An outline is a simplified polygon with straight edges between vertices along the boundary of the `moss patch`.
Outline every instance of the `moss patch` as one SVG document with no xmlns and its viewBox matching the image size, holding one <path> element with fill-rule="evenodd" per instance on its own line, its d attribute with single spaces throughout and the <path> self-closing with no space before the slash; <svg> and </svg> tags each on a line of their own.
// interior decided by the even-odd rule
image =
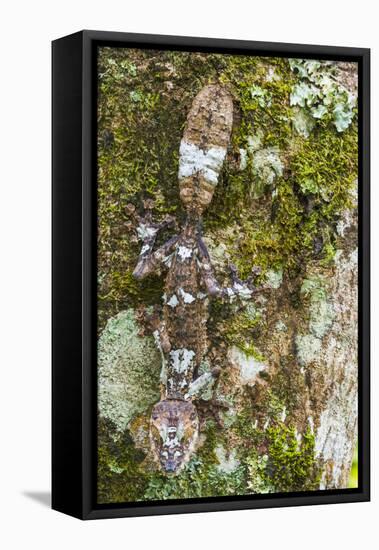
<svg viewBox="0 0 379 550">
<path fill-rule="evenodd" d="M 267 433 L 268 439 L 268 457 L 267 464 L 264 475 L 268 482 L 274 486 L 275 492 L 283 492 L 294 491 L 313 490 L 317 488 L 320 480 L 320 468 L 315 457 L 315 440 L 314 436 L 309 428 L 302 435 L 298 434 L 293 427 L 287 427 L 283 425 L 279 425 L 268 429 Z"/>
</svg>

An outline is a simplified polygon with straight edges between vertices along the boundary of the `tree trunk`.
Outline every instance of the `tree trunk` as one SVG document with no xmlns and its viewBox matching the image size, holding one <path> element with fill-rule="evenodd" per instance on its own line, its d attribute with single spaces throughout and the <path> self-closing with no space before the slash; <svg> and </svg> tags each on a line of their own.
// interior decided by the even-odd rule
<svg viewBox="0 0 379 550">
<path fill-rule="evenodd" d="M 100 503 L 145 500 L 347 488 L 357 439 L 357 297 L 357 129 L 355 107 L 357 76 L 355 64 L 173 52 L 106 49 L 100 55 L 99 108 L 99 341 L 98 351 L 99 445 L 98 498 Z M 207 329 L 210 348 L 200 369 L 204 372 L 220 365 L 221 377 L 204 391 L 198 404 L 201 430 L 199 446 L 184 470 L 173 477 L 160 472 L 150 449 L 149 422 L 151 407 L 159 400 L 161 359 L 152 336 L 145 334 L 137 313 L 141 304 L 150 307 L 160 304 L 164 275 L 139 284 L 131 276 L 139 254 L 131 223 L 123 208 L 131 201 L 139 208 L 143 197 L 154 198 L 158 217 L 168 213 L 182 217 L 177 178 L 177 154 L 184 120 L 197 90 L 211 80 L 223 82 L 232 91 L 235 103 L 233 135 L 223 174 L 204 219 L 205 240 L 219 279 L 227 283 L 229 262 L 234 262 L 244 278 L 255 264 L 262 268 L 260 282 L 269 287 L 250 301 L 228 304 L 213 299 Z"/>
</svg>

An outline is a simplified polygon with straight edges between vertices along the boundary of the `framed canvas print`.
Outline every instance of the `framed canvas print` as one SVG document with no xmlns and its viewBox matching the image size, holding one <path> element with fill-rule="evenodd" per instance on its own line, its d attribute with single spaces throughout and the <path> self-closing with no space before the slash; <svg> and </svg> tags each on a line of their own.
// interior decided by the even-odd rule
<svg viewBox="0 0 379 550">
<path fill-rule="evenodd" d="M 369 50 L 363 49 L 85 31 L 53 41 L 53 508 L 83 519 L 360 501 L 369 500 Z"/>
</svg>

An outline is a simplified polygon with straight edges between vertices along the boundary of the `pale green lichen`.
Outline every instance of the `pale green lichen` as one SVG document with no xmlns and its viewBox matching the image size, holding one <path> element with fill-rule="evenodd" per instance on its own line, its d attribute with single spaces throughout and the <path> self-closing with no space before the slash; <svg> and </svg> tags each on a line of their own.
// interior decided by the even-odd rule
<svg viewBox="0 0 379 550">
<path fill-rule="evenodd" d="M 117 462 L 114 460 L 110 460 L 108 463 L 109 470 L 114 473 L 119 474 L 123 473 L 125 469 L 125 468 L 118 466 Z"/>
<path fill-rule="evenodd" d="M 279 155 L 279 147 L 270 147 L 268 148 L 262 149 L 255 152 L 252 157 L 253 167 L 254 172 L 262 186 L 272 186 L 276 178 L 277 177 L 282 175 L 283 171 L 283 164 Z M 258 184 L 257 188 L 254 192 L 255 195 L 260 192 Z"/>
<path fill-rule="evenodd" d="M 249 90 L 250 90 L 251 98 L 255 98 L 257 102 L 260 107 L 269 107 L 271 103 L 271 99 L 269 94 L 268 91 L 256 85 L 252 85 L 254 86 L 251 86 Z"/>
<path fill-rule="evenodd" d="M 301 82 L 295 85 L 290 97 L 290 104 L 293 106 L 297 105 L 301 107 L 307 107 L 311 108 L 315 101 L 318 96 L 318 89 L 312 85 Z"/>
<path fill-rule="evenodd" d="M 241 381 L 244 384 L 248 383 L 253 384 L 259 374 L 263 371 L 267 370 L 268 366 L 264 362 L 257 360 L 254 356 L 248 355 L 236 346 L 232 346 L 228 352 L 228 357 L 232 364 L 236 365 L 239 369 L 239 373 Z"/>
<path fill-rule="evenodd" d="M 296 345 L 297 355 L 299 362 L 302 366 L 307 365 L 317 359 L 319 356 L 321 348 L 321 340 L 311 334 L 296 334 Z"/>
<path fill-rule="evenodd" d="M 284 332 L 287 331 L 287 325 L 281 320 L 279 320 L 275 325 L 276 330 L 280 332 Z"/>
<path fill-rule="evenodd" d="M 241 148 L 239 148 L 240 159 L 239 170 L 243 171 L 244 170 L 247 168 L 248 160 L 247 152 L 245 149 Z"/>
<path fill-rule="evenodd" d="M 111 421 L 119 433 L 123 432 L 132 418 L 139 413 L 145 412 L 147 408 L 159 399 L 159 376 L 161 368 L 161 358 L 152 337 L 142 337 L 138 335 L 139 329 L 134 317 L 134 311 L 131 309 L 121 312 L 114 317 L 109 319 L 106 326 L 99 339 L 98 346 L 98 400 L 99 410 L 102 417 Z"/>
<path fill-rule="evenodd" d="M 269 270 L 266 274 L 266 285 L 273 289 L 277 289 L 281 286 L 283 279 L 283 272 L 282 268 L 277 270 Z"/>
<path fill-rule="evenodd" d="M 268 455 L 266 454 L 260 456 L 255 452 L 251 452 L 246 460 L 247 466 L 247 486 L 249 490 L 252 494 L 263 494 L 270 493 L 274 492 L 274 488 L 269 482 L 266 475 L 266 471 L 268 459 Z"/>
<path fill-rule="evenodd" d="M 309 301 L 309 328 L 311 333 L 316 337 L 322 339 L 331 327 L 333 322 L 334 316 L 333 306 L 328 297 L 327 283 L 323 277 L 317 275 L 309 277 L 304 280 L 301 288 L 301 292 Z"/>
<path fill-rule="evenodd" d="M 306 112 L 305 109 L 297 108 L 293 108 L 293 116 L 292 118 L 294 127 L 298 134 L 306 138 L 308 138 L 314 128 L 316 123 L 313 117 Z"/>
<path fill-rule="evenodd" d="M 198 373 L 199 377 L 205 374 L 209 375 L 209 376 L 204 386 L 203 385 L 199 391 L 196 387 L 196 384 L 193 385 L 193 391 L 188 392 L 189 395 L 196 395 L 197 398 L 200 398 L 205 401 L 209 401 L 213 396 L 214 392 L 215 378 L 211 374 L 212 367 L 208 359 L 204 359 L 200 364 Z"/>
<path fill-rule="evenodd" d="M 260 318 L 261 314 L 256 304 L 250 302 L 246 304 L 245 309 L 245 313 L 248 319 L 252 320 L 252 321 L 256 320 Z"/>
<path fill-rule="evenodd" d="M 322 339 L 331 328 L 333 323 L 334 315 L 333 306 L 329 299 L 328 288 L 328 283 L 326 279 L 319 274 L 308 276 L 303 282 L 301 289 L 301 293 L 304 297 L 307 308 L 309 318 L 308 323 L 309 332 L 305 334 L 297 334 L 296 339 L 297 354 L 301 365 L 307 365 L 318 358 L 321 348 L 321 343 Z"/>
<path fill-rule="evenodd" d="M 255 134 L 251 135 L 248 135 L 246 140 L 247 142 L 247 149 L 250 155 L 252 155 L 257 151 L 262 148 L 262 146 L 264 138 L 264 132 L 260 129 L 258 129 Z"/>
<path fill-rule="evenodd" d="M 217 445 L 215 449 L 215 454 L 219 463 L 216 467 L 219 472 L 229 474 L 233 472 L 240 466 L 240 462 L 237 457 L 236 449 L 232 449 L 229 453 L 222 445 Z"/>
<path fill-rule="evenodd" d="M 303 124 L 298 121 L 295 127 L 302 135 L 309 136 L 311 129 L 305 122 L 306 117 L 312 117 L 317 120 L 323 119 L 329 116 L 338 132 L 342 132 L 348 128 L 352 122 L 355 114 L 356 100 L 356 95 L 347 90 L 335 77 L 335 68 L 333 63 L 320 61 L 296 59 L 289 59 L 290 68 L 300 76 L 301 81 L 294 85 L 290 97 L 290 104 L 300 108 L 304 114 Z M 299 109 L 295 112 L 299 113 Z"/>
<path fill-rule="evenodd" d="M 246 149 L 239 148 L 240 158 L 239 170 L 243 171 L 250 165 L 253 178 L 250 184 L 250 193 L 252 198 L 258 198 L 263 195 L 267 188 L 272 186 L 277 178 L 283 174 L 283 163 L 280 157 L 280 148 L 275 146 L 267 147 L 263 147 L 263 144 L 265 136 L 262 130 L 258 129 L 255 134 L 248 135 L 246 139 Z M 261 103 L 258 104 L 262 107 Z"/>
</svg>

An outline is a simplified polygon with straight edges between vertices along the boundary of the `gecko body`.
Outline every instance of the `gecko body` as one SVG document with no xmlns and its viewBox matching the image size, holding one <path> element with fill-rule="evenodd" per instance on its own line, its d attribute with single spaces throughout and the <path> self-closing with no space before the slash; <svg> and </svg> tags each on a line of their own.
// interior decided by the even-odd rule
<svg viewBox="0 0 379 550">
<path fill-rule="evenodd" d="M 188 114 L 179 152 L 179 178 L 180 198 L 188 214 L 182 230 L 159 248 L 153 249 L 158 230 L 171 224 L 172 220 L 168 219 L 158 224 L 152 222 L 150 213 L 140 221 L 137 231 L 143 244 L 134 274 L 137 279 L 142 279 L 151 273 L 166 268 L 166 276 L 161 319 L 156 319 L 153 332 L 156 343 L 162 354 L 162 392 L 160 401 L 153 406 L 150 423 L 150 439 L 153 453 L 161 469 L 168 473 L 178 473 L 190 458 L 197 445 L 199 436 L 199 419 L 196 404 L 196 400 L 202 388 L 219 375 L 219 369 L 215 368 L 199 376 L 199 367 L 208 349 L 207 327 L 209 299 L 215 298 L 232 300 L 236 298 L 249 299 L 256 289 L 253 285 L 238 279 L 236 271 L 232 269 L 232 285 L 226 288 L 219 285 L 215 277 L 208 252 L 201 233 L 202 214 L 211 201 L 226 154 L 231 134 L 233 118 L 233 104 L 231 96 L 225 88 L 217 84 L 204 86 L 195 98 Z"/>
</svg>

